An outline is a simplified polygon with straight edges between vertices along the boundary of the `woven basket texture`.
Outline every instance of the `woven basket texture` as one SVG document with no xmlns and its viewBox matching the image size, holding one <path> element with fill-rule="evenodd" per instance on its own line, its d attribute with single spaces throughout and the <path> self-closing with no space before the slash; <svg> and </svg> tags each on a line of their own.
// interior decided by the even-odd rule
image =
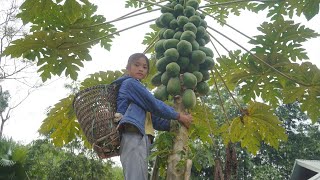
<svg viewBox="0 0 320 180">
<path fill-rule="evenodd" d="M 116 99 L 118 92 L 120 86 L 113 84 L 111 85 L 97 85 L 83 90 L 76 94 L 73 104 L 74 109 L 79 123 L 87 139 L 97 153 L 100 158 L 107 158 L 119 155 L 120 141 L 119 134 L 116 128 L 117 124 L 114 120 L 114 115 L 116 111 Z"/>
</svg>

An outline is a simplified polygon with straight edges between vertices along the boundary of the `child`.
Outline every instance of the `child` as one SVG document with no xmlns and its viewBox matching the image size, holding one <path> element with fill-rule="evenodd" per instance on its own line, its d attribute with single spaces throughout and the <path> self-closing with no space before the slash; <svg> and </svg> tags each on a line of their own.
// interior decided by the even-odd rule
<svg viewBox="0 0 320 180">
<path fill-rule="evenodd" d="M 192 116 L 189 114 L 184 114 L 176 112 L 173 108 L 167 105 L 163 102 L 157 99 L 139 82 L 146 77 L 149 72 L 149 60 L 143 53 L 135 53 L 129 57 L 128 62 L 126 67 L 127 73 L 126 75 L 116 80 L 116 82 L 121 83 L 117 100 L 117 113 L 122 115 L 119 125 L 119 130 L 121 134 L 120 155 L 120 160 L 122 164 L 124 175 L 126 180 L 148 180 L 148 175 L 147 158 L 150 144 L 148 138 L 145 132 L 145 123 L 147 111 L 151 113 L 152 125 L 155 130 L 170 131 L 170 120 L 177 120 L 188 129 L 192 121 Z"/>
</svg>

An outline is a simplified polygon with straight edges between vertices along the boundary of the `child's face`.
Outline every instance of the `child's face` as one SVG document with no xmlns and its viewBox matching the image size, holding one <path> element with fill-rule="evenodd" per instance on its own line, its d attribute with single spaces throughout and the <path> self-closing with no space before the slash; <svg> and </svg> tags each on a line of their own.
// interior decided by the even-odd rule
<svg viewBox="0 0 320 180">
<path fill-rule="evenodd" d="M 148 70 L 148 66 L 145 58 L 143 57 L 140 58 L 132 62 L 128 69 L 128 74 L 132 77 L 136 79 L 138 79 L 140 80 L 145 78 L 147 74 Z"/>
</svg>

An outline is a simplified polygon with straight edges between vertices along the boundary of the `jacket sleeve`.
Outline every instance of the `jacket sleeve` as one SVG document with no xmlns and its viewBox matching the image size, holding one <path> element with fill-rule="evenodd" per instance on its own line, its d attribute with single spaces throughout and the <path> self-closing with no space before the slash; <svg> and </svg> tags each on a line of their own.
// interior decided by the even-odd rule
<svg viewBox="0 0 320 180">
<path fill-rule="evenodd" d="M 125 88 L 125 92 L 129 100 L 133 102 L 145 110 L 148 111 L 157 116 L 166 119 L 177 119 L 178 115 L 178 113 L 172 107 L 167 105 L 163 102 L 155 98 L 140 82 L 132 78 L 125 80 L 122 84 Z"/>
<path fill-rule="evenodd" d="M 170 129 L 170 120 L 161 118 L 155 115 L 151 114 L 153 127 L 155 130 L 162 131 L 169 131 Z"/>
</svg>

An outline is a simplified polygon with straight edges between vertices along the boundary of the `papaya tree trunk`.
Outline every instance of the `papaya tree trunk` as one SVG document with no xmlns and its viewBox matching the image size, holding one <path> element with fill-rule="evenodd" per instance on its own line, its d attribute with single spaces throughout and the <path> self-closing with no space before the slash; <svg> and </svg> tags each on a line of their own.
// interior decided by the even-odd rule
<svg viewBox="0 0 320 180">
<path fill-rule="evenodd" d="M 176 130 L 176 136 L 174 142 L 172 153 L 173 154 L 170 154 L 168 158 L 168 162 L 167 175 L 166 180 L 183 180 L 185 176 L 186 164 L 182 165 L 183 166 L 178 165 L 181 159 L 181 154 L 185 154 L 187 149 L 186 146 L 187 146 L 188 138 L 188 130 L 183 126 L 180 127 L 180 128 Z M 177 111 L 181 113 L 185 113 L 186 112 L 181 102 L 181 98 L 177 98 L 179 99 L 175 99 L 175 106 Z M 190 170 L 191 172 L 191 167 Z"/>
</svg>

